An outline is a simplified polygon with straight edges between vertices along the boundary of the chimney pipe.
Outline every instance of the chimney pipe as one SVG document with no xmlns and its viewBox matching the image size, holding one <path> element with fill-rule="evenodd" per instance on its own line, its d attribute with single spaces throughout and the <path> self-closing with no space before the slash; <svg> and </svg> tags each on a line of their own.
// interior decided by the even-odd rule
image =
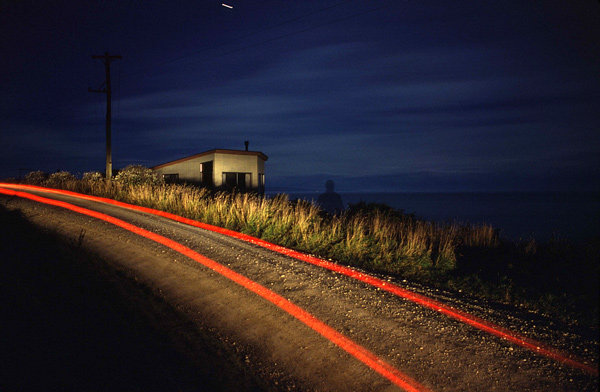
<svg viewBox="0 0 600 392">
<path fill-rule="evenodd" d="M 245 145 L 245 151 L 248 151 L 249 143 L 249 141 L 245 141 L 244 143 Z"/>
</svg>

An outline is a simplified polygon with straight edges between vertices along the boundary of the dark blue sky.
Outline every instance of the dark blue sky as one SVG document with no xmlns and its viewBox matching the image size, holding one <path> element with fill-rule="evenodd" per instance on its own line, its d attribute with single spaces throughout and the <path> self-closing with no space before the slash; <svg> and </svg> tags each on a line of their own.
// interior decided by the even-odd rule
<svg viewBox="0 0 600 392">
<path fill-rule="evenodd" d="M 300 0 L 224 1 L 235 8 L 224 8 L 219 1 L 66 1 L 0 0 L 0 152 L 0 178 L 19 176 L 19 169 L 67 170 L 73 173 L 104 169 L 105 95 L 87 92 L 88 87 L 99 88 L 104 80 L 104 65 L 90 57 L 107 51 L 124 57 L 112 63 L 113 99 L 113 157 L 115 169 L 133 163 L 151 166 L 214 148 L 244 149 L 244 140 L 250 140 L 250 148 L 267 154 L 267 186 L 303 192 L 322 190 L 325 179 L 334 179 L 339 191 L 600 190 L 600 2 L 593 0 L 443 1 L 424 0 L 318 1 Z"/>
</svg>

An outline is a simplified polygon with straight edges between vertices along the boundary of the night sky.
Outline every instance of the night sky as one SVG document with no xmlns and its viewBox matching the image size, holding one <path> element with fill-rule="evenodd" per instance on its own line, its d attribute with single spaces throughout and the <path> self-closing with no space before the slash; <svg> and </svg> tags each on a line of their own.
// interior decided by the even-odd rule
<svg viewBox="0 0 600 392">
<path fill-rule="evenodd" d="M 244 141 L 269 157 L 266 168 L 267 190 L 323 191 L 325 179 L 335 179 L 337 191 L 507 191 L 600 190 L 600 2 L 593 0 L 440 1 L 426 0 L 317 1 L 303 0 L 227 0 L 231 10 L 218 1 L 158 1 L 138 0 L 72 1 L 0 0 L 0 178 L 17 177 L 31 170 L 82 172 L 105 169 L 105 95 L 87 91 L 99 88 L 104 80 L 104 64 L 91 56 L 109 52 L 123 57 L 111 64 L 113 95 L 113 167 L 120 168 L 130 164 L 155 165 L 215 148 L 244 149 Z"/>
</svg>

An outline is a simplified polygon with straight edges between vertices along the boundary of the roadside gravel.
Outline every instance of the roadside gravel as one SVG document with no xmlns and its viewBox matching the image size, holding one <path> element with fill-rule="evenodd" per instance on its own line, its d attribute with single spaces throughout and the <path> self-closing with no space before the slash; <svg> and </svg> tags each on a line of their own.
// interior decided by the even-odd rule
<svg viewBox="0 0 600 392">
<path fill-rule="evenodd" d="M 211 362 L 201 359 L 205 348 L 194 344 L 196 340 L 219 343 L 217 353 L 231 353 L 232 379 L 246 380 L 242 383 L 249 388 L 283 390 L 396 390 L 390 383 L 294 319 L 224 278 L 177 253 L 108 224 L 58 209 L 14 198 L 1 198 L 7 208 L 20 210 L 29 221 L 75 243 L 85 251 L 100 257 L 104 281 L 115 275 L 135 288 L 124 296 L 148 300 L 163 304 L 165 310 L 139 303 L 157 331 L 164 335 L 176 352 L 183 353 L 194 364 Z M 69 202 L 102 211 L 177 241 L 273 290 L 372 351 L 433 390 L 497 390 L 584 391 L 597 389 L 598 379 L 539 356 L 519 347 L 357 281 L 231 238 L 144 214 L 69 198 Z M 598 341 L 538 316 L 514 310 L 497 308 L 426 288 L 410 285 L 416 290 L 515 329 L 521 333 L 568 351 L 597 364 Z M 396 282 L 407 287 L 409 282 Z"/>
</svg>

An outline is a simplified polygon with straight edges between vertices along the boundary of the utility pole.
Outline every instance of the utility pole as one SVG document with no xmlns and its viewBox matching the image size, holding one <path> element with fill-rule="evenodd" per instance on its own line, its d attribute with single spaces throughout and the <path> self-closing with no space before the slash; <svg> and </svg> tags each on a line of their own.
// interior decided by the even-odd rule
<svg viewBox="0 0 600 392">
<path fill-rule="evenodd" d="M 104 83 L 97 90 L 87 89 L 91 92 L 106 93 L 107 97 L 106 127 L 106 179 L 110 182 L 112 175 L 112 159 L 111 136 L 111 92 L 112 94 L 110 78 L 110 63 L 114 60 L 123 58 L 119 55 L 111 55 L 107 52 L 103 55 L 92 55 L 92 59 L 101 59 L 105 65 L 106 79 Z"/>
</svg>

